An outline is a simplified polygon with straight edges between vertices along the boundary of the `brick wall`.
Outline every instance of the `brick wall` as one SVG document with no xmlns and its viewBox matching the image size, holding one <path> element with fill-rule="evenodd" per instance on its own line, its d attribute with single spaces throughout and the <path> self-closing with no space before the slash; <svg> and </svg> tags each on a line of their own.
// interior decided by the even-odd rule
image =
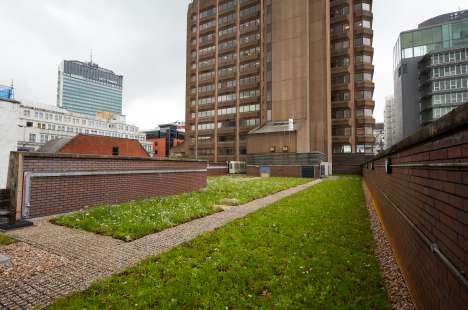
<svg viewBox="0 0 468 310">
<path fill-rule="evenodd" d="M 229 171 L 228 166 L 208 166 L 208 176 L 218 176 L 229 175 Z"/>
<path fill-rule="evenodd" d="M 358 154 L 333 154 L 333 175 L 361 175 L 362 171 L 361 167 L 363 163 L 370 159 L 374 157 L 373 155 L 362 154 Z"/>
<path fill-rule="evenodd" d="M 271 172 L 271 176 L 276 177 L 294 177 L 298 178 L 302 177 L 302 166 L 288 166 L 268 166 Z M 247 175 L 256 177 L 260 176 L 260 167 L 253 165 L 247 165 Z M 314 174 L 317 179 L 320 175 L 320 167 L 315 165 L 314 170 Z"/>
<path fill-rule="evenodd" d="M 143 158 L 120 158 L 97 156 L 55 155 L 28 153 L 24 153 L 21 160 L 22 172 L 18 170 L 17 176 L 23 174 L 27 176 L 33 174 L 30 180 L 30 200 L 29 217 L 33 218 L 78 210 L 84 207 L 104 203 L 119 203 L 151 197 L 171 195 L 198 190 L 206 185 L 206 162 L 196 161 L 163 160 Z M 18 197 L 27 197 L 27 190 L 28 180 L 26 176 L 21 186 L 13 189 Z M 42 176 L 37 173 L 54 173 L 54 176 Z M 71 173 L 76 175 L 65 176 L 61 173 Z M 178 170 L 184 170 L 184 172 L 175 172 Z"/>
<path fill-rule="evenodd" d="M 414 135 L 388 150 L 364 166 L 363 173 L 365 182 L 370 191 L 379 214 L 416 303 L 419 309 L 468 309 L 468 291 L 463 279 L 457 279 L 456 273 L 452 272 L 439 256 L 432 252 L 429 244 L 437 245 L 443 255 L 452 263 L 456 270 L 465 272 L 465 282 L 468 271 L 468 103 L 431 125 L 423 128 Z M 392 170 L 391 175 L 385 172 L 385 159 L 392 159 Z"/>
</svg>

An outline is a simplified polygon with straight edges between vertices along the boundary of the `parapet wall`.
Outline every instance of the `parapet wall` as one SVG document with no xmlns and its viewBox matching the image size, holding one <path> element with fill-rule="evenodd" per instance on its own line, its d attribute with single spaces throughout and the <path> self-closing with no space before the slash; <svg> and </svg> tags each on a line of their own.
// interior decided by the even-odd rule
<svg viewBox="0 0 468 310">
<path fill-rule="evenodd" d="M 466 309 L 468 302 L 467 274 L 468 270 L 468 103 L 432 124 L 421 129 L 412 136 L 366 163 L 363 169 L 363 174 L 366 185 L 370 191 L 378 213 L 391 243 L 414 299 L 419 309 Z"/>
<path fill-rule="evenodd" d="M 39 217 L 75 211 L 85 207 L 105 203 L 113 204 L 126 202 L 145 198 L 171 195 L 198 190 L 206 186 L 207 182 L 207 163 L 202 161 L 163 160 L 143 158 L 132 158 L 101 156 L 57 155 L 34 153 L 19 153 L 13 152 L 10 158 L 10 164 L 8 186 L 10 193 L 11 208 L 15 215 L 13 220 L 18 220 Z"/>
</svg>

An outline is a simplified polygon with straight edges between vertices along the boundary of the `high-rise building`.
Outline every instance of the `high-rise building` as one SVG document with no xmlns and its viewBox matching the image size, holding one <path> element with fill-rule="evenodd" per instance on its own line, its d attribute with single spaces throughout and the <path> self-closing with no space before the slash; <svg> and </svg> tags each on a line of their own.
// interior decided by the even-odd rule
<svg viewBox="0 0 468 310">
<path fill-rule="evenodd" d="M 395 128 L 401 128 L 401 132 L 396 132 L 395 143 L 412 134 L 421 126 L 427 124 L 444 115 L 460 104 L 468 101 L 467 79 L 468 73 L 467 67 L 468 63 L 468 10 L 438 16 L 420 24 L 417 29 L 401 32 L 394 49 L 394 92 L 395 100 L 394 104 Z"/>
<path fill-rule="evenodd" d="M 394 98 L 392 94 L 391 96 L 387 96 L 385 99 L 384 122 L 384 139 L 385 143 L 384 145 L 384 149 L 386 149 L 390 147 L 394 144 L 394 140 L 395 132 L 397 129 L 394 123 L 395 119 L 393 106 L 394 104 Z"/>
<path fill-rule="evenodd" d="M 297 155 L 331 161 L 333 153 L 352 153 L 363 152 L 372 153 L 375 142 L 373 131 L 375 121 L 372 116 L 374 106 L 373 95 L 372 0 L 353 1 L 349 0 L 332 1 L 322 0 L 193 0 L 188 7 L 186 122 L 190 156 L 215 162 L 252 158 L 258 155 L 287 156 L 290 164 Z"/>
<path fill-rule="evenodd" d="M 374 150 L 375 153 L 377 154 L 385 150 L 385 134 L 384 123 L 376 123 L 374 129 L 374 136 L 376 140 Z"/>
<path fill-rule="evenodd" d="M 69 61 L 64 60 L 60 65 L 58 72 L 57 101 L 58 107 L 65 109 L 71 112 L 95 116 L 97 112 L 111 112 L 117 114 L 122 114 L 122 98 L 123 76 L 115 74 L 113 71 L 99 67 L 97 64 L 91 62 Z"/>
</svg>

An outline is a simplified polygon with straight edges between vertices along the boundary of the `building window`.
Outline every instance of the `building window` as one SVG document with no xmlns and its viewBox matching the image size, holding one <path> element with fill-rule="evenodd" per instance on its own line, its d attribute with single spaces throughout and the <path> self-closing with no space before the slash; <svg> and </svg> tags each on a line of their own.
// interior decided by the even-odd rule
<svg viewBox="0 0 468 310">
<path fill-rule="evenodd" d="M 112 149 L 112 155 L 114 156 L 118 156 L 119 154 L 119 147 L 114 146 Z"/>
<path fill-rule="evenodd" d="M 33 127 L 33 122 L 26 122 L 26 127 Z"/>
<path fill-rule="evenodd" d="M 32 142 L 36 142 L 36 134 L 32 134 L 32 132 L 29 136 L 29 141 Z"/>
<path fill-rule="evenodd" d="M 352 150 L 351 145 L 345 144 L 339 144 L 334 146 L 334 153 L 351 153 Z"/>
<path fill-rule="evenodd" d="M 23 112 L 24 116 L 28 116 L 29 118 L 30 114 L 30 110 L 24 110 L 24 114 Z"/>
</svg>

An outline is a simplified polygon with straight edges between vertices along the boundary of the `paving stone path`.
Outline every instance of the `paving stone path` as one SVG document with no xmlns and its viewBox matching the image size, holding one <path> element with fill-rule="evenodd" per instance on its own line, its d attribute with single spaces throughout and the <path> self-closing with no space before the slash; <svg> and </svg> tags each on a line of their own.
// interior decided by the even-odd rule
<svg viewBox="0 0 468 310">
<path fill-rule="evenodd" d="M 224 211 L 177 226 L 142 238 L 128 243 L 123 241 L 104 236 L 51 224 L 46 218 L 35 221 L 34 226 L 14 231 L 7 234 L 21 242 L 17 244 L 0 249 L 0 253 L 10 256 L 14 270 L 6 270 L 0 269 L 0 309 L 26 309 L 45 306 L 51 303 L 58 297 L 69 294 L 75 291 L 86 289 L 91 283 L 99 279 L 121 271 L 135 264 L 148 256 L 157 255 L 194 238 L 199 235 L 213 230 L 292 194 L 297 193 L 322 181 L 316 180 L 237 207 L 228 208 Z M 44 264 L 45 259 L 50 263 Z"/>
</svg>

